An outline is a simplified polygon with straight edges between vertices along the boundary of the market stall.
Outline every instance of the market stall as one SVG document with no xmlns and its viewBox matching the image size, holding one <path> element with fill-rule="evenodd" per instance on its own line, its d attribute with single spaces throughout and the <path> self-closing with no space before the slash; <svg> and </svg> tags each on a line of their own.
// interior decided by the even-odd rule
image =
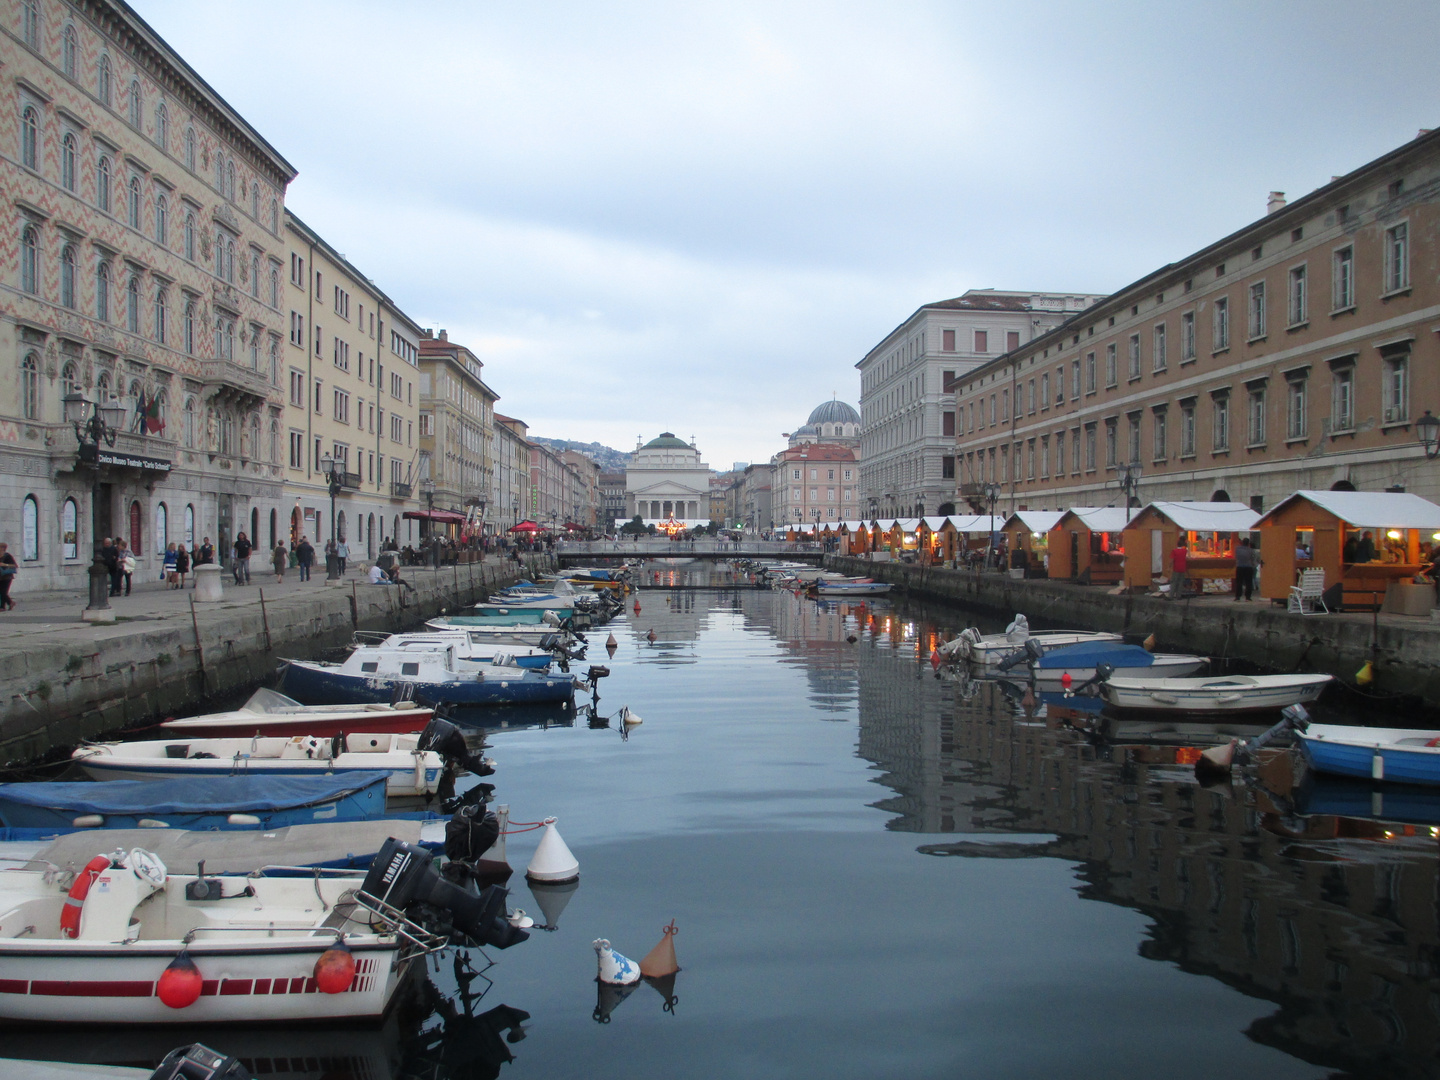
<svg viewBox="0 0 1440 1080">
<path fill-rule="evenodd" d="M 1063 516 L 1063 511 L 1020 510 L 1011 514 L 1001 528 L 1007 553 L 1008 565 L 1011 569 L 1024 569 L 1026 576 L 1046 577 L 1049 532 Z"/>
<path fill-rule="evenodd" d="M 1303 490 L 1295 492 L 1263 516 L 1256 526 L 1261 535 L 1260 595 L 1273 600 L 1285 600 L 1304 569 L 1323 569 L 1325 589 L 1340 585 L 1345 609 L 1382 610 L 1396 613 L 1427 614 L 1435 605 L 1435 584 L 1415 581 L 1440 538 L 1440 506 L 1414 494 Z"/>
<path fill-rule="evenodd" d="M 949 517 L 930 516 L 921 518 L 917 529 L 918 545 L 922 560 L 931 565 L 938 565 L 948 563 L 954 559 L 958 541 L 958 535 Z"/>
<path fill-rule="evenodd" d="M 1122 535 L 1131 515 L 1129 510 L 1118 507 L 1076 507 L 1064 512 L 1051 530 L 1048 538 L 1049 578 L 1110 586 L 1120 583 L 1123 575 L 1124 551 Z"/>
<path fill-rule="evenodd" d="M 1123 530 L 1124 564 L 1124 582 L 1128 587 L 1148 589 L 1160 578 L 1168 577 L 1170 572 L 1170 552 L 1177 546 L 1177 539 L 1184 539 L 1187 555 L 1186 577 L 1190 583 L 1212 581 L 1233 581 L 1235 564 L 1233 552 L 1240 534 L 1250 532 L 1260 516 L 1246 504 L 1231 502 L 1152 502 L 1134 515 Z"/>
</svg>

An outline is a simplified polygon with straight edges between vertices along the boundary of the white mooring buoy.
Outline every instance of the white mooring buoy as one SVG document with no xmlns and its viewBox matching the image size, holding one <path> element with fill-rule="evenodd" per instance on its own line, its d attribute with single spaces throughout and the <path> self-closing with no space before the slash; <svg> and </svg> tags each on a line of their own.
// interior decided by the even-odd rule
<svg viewBox="0 0 1440 1080">
<path fill-rule="evenodd" d="M 640 981 L 641 975 L 638 965 L 623 955 L 613 951 L 608 939 L 597 939 L 592 943 L 597 955 L 599 982 L 612 985 L 627 985 Z"/>
<path fill-rule="evenodd" d="M 528 881 L 556 884 L 579 880 L 579 864 L 555 828 L 556 818 L 550 817 L 544 820 L 545 829 L 535 853 L 526 869 L 526 877 Z"/>
</svg>

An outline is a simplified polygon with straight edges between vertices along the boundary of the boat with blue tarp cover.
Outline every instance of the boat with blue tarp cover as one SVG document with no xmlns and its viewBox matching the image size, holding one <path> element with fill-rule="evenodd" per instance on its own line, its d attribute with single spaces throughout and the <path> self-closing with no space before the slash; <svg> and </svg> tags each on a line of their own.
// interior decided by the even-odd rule
<svg viewBox="0 0 1440 1080">
<path fill-rule="evenodd" d="M 1094 677 L 1100 664 L 1108 665 L 1113 675 L 1135 677 L 1142 675 L 1157 678 L 1186 676 L 1200 670 L 1206 663 L 1206 657 L 1183 654 L 1155 654 L 1140 646 L 1100 642 L 1089 642 L 1050 650 L 1031 660 L 1031 668 L 1038 681 L 1059 682 L 1068 674 L 1074 682 Z"/>
</svg>

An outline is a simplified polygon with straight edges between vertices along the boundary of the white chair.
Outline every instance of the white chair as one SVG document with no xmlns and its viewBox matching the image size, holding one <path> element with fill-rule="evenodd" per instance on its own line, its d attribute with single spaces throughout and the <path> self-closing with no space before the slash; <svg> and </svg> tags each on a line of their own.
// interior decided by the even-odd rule
<svg viewBox="0 0 1440 1080">
<path fill-rule="evenodd" d="M 1299 583 L 1291 588 L 1287 604 L 1287 611 L 1305 614 L 1316 613 L 1316 608 L 1329 613 L 1323 597 L 1325 585 L 1325 570 L 1321 569 L 1307 569 L 1300 571 Z"/>
</svg>

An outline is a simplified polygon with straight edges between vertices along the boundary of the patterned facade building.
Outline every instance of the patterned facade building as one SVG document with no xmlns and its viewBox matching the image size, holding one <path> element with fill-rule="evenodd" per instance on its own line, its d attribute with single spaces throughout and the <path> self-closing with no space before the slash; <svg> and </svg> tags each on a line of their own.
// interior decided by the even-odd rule
<svg viewBox="0 0 1440 1080">
<path fill-rule="evenodd" d="M 0 181 L 6 221 L 0 232 L 0 492 L 0 529 L 21 561 L 23 588 L 80 587 L 92 558 L 90 467 L 77 467 L 77 437 L 62 415 L 67 393 L 125 407 L 123 430 L 106 454 L 98 517 L 102 534 L 124 536 L 138 557 L 140 575 L 157 574 L 167 541 L 195 544 L 208 535 L 223 551 L 237 534 L 284 515 L 281 354 L 286 332 L 280 292 L 286 251 L 281 212 L 294 168 L 126 5 L 95 0 L 66 4 L 25 0 L 4 5 L 0 38 Z"/>
</svg>

